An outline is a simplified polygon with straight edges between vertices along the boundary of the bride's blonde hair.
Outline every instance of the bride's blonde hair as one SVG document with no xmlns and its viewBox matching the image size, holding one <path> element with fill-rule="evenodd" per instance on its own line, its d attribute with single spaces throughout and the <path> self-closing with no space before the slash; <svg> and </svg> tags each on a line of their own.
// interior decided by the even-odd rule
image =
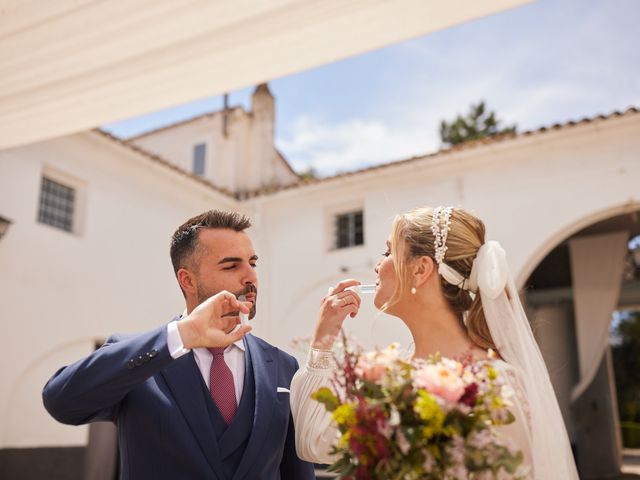
<svg viewBox="0 0 640 480">
<path fill-rule="evenodd" d="M 412 287 L 407 265 L 413 258 L 427 256 L 435 260 L 434 236 L 431 230 L 433 207 L 421 207 L 396 216 L 393 223 L 391 249 L 393 256 L 397 283 L 393 294 L 383 307 L 384 311 L 395 303 Z M 444 262 L 465 277 L 469 278 L 475 257 L 479 249 L 485 243 L 485 225 L 480 219 L 462 209 L 454 208 L 450 218 L 451 227 L 446 242 L 447 247 Z M 473 300 L 469 292 L 449 283 L 440 276 L 440 285 L 445 298 L 462 323 L 466 314 L 465 325 L 471 341 L 483 349 L 496 348 L 488 328 L 479 294 Z"/>
</svg>

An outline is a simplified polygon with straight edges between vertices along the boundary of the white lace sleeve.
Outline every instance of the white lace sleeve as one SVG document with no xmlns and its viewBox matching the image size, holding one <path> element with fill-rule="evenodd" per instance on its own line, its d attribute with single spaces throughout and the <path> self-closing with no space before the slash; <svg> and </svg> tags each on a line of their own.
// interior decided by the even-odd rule
<svg viewBox="0 0 640 480">
<path fill-rule="evenodd" d="M 330 464 L 336 460 L 329 453 L 331 446 L 336 440 L 337 430 L 332 421 L 330 413 L 326 411 L 324 406 L 310 397 L 312 393 L 324 386 L 330 387 L 330 382 L 335 366 L 332 353 L 311 349 L 306 365 L 299 369 L 291 381 L 290 392 L 291 409 L 295 427 L 296 447 L 298 455 L 301 459 L 317 463 Z"/>
<path fill-rule="evenodd" d="M 513 396 L 511 399 L 513 405 L 510 409 L 516 418 L 513 423 L 499 427 L 498 431 L 511 441 L 514 447 L 522 452 L 524 456 L 523 465 L 524 468 L 529 468 L 529 474 L 524 478 L 529 479 L 534 478 L 531 468 L 533 460 L 532 456 L 531 435 L 531 417 L 528 403 L 523 386 L 519 380 L 515 369 L 503 361 L 495 361 L 494 365 L 507 386 L 511 388 L 513 392 Z"/>
</svg>

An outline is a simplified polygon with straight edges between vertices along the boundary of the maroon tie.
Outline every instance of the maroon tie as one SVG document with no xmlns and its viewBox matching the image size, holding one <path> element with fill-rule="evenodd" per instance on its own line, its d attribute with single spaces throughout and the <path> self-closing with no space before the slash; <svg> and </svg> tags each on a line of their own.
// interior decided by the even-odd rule
<svg viewBox="0 0 640 480">
<path fill-rule="evenodd" d="M 213 356 L 210 372 L 209 381 L 210 379 L 209 387 L 210 393 L 213 400 L 217 406 L 227 425 L 231 423 L 235 415 L 237 408 L 236 398 L 233 374 L 224 360 L 224 352 L 225 348 L 208 348 Z"/>
</svg>

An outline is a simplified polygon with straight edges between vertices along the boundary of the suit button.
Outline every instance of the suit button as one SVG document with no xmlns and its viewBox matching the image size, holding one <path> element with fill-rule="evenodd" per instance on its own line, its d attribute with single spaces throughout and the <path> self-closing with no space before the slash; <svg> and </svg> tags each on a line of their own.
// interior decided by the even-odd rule
<svg viewBox="0 0 640 480">
<path fill-rule="evenodd" d="M 149 353 L 147 351 L 143 356 L 143 360 L 145 363 L 149 361 L 151 357 Z"/>
<path fill-rule="evenodd" d="M 136 358 L 135 358 L 134 362 L 135 366 L 139 366 L 143 364 L 143 357 L 141 355 Z"/>
<path fill-rule="evenodd" d="M 149 353 L 150 358 L 154 358 L 157 354 L 158 353 L 156 349 L 152 349 Z"/>
<path fill-rule="evenodd" d="M 132 359 L 130 359 L 126 364 L 126 368 L 129 369 L 133 369 L 135 366 L 134 360 Z"/>
</svg>

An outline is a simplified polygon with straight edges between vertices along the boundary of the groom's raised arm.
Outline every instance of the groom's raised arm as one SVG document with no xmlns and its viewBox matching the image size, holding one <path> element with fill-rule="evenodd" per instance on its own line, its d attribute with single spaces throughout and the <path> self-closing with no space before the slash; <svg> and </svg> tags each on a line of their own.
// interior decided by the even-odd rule
<svg viewBox="0 0 640 480">
<path fill-rule="evenodd" d="M 43 390 L 43 403 L 48 412 L 58 421 L 65 424 L 78 425 L 94 421 L 114 421 L 119 402 L 135 387 L 168 365 L 173 361 L 167 345 L 167 326 L 164 325 L 148 332 L 123 338 L 116 336 L 110 337 L 105 344 L 88 356 L 68 366 L 60 368 L 46 384 Z"/>
</svg>

